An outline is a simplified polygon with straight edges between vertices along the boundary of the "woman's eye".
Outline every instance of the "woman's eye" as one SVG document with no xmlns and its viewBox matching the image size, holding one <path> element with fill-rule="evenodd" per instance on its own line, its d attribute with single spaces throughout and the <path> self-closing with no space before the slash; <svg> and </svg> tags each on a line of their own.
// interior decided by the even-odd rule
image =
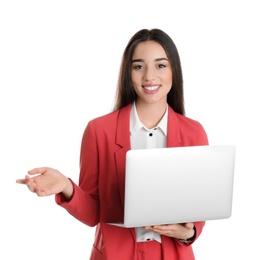
<svg viewBox="0 0 258 260">
<path fill-rule="evenodd" d="M 137 70 L 139 70 L 143 68 L 143 66 L 141 65 L 135 65 L 133 68 Z"/>
<path fill-rule="evenodd" d="M 165 68 L 167 66 L 163 64 L 159 64 L 158 67 L 161 68 Z"/>
</svg>

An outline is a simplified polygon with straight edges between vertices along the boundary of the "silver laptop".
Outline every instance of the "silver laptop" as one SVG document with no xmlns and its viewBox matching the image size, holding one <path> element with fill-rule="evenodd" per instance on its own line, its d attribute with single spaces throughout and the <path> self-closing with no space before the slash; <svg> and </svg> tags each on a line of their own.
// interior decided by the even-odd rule
<svg viewBox="0 0 258 260">
<path fill-rule="evenodd" d="M 195 146 L 171 148 L 143 149 L 129 150 L 126 155 L 125 197 L 124 206 L 124 223 L 108 223 L 111 224 L 126 227 L 137 227 L 164 224 L 183 223 L 188 222 L 212 220 L 230 218 L 232 210 L 233 184 L 235 159 L 235 145 L 206 145 L 204 146 Z"/>
</svg>

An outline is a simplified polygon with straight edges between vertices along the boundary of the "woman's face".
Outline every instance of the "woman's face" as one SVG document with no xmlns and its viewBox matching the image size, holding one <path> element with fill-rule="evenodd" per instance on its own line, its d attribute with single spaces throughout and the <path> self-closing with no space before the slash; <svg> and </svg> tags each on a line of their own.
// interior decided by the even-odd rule
<svg viewBox="0 0 258 260">
<path fill-rule="evenodd" d="M 167 102 L 167 96 L 172 86 L 172 69 L 165 51 L 162 46 L 158 43 L 154 41 L 146 41 L 138 44 L 135 49 L 132 59 L 132 74 L 132 81 L 134 89 L 137 94 L 137 102 L 141 102 L 150 104 L 153 103 L 162 103 Z"/>
</svg>

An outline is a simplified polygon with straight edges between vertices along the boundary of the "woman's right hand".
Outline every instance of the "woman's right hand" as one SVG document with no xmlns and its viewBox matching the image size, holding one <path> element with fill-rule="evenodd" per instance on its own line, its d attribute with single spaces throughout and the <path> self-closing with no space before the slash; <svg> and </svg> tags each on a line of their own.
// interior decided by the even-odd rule
<svg viewBox="0 0 258 260">
<path fill-rule="evenodd" d="M 57 170 L 52 168 L 46 167 L 42 167 L 40 168 L 36 168 L 29 171 L 28 170 L 28 175 L 26 175 L 24 179 L 20 179 L 16 180 L 16 183 L 23 184 L 27 185 L 30 191 L 35 193 L 39 196 L 47 196 L 60 193 L 64 193 L 63 194 L 66 200 L 69 200 L 71 198 L 73 191 L 73 186 L 70 180 L 60 172 Z"/>
</svg>

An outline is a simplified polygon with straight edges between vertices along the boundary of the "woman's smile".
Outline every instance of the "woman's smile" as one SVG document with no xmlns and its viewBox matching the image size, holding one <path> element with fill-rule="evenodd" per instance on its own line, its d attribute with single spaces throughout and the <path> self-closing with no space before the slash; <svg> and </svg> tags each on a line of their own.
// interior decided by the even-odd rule
<svg viewBox="0 0 258 260">
<path fill-rule="evenodd" d="M 153 94 L 157 93 L 159 89 L 161 86 L 159 85 L 153 85 L 147 84 L 149 85 L 144 85 L 142 86 L 145 92 L 145 93 L 149 94 Z"/>
</svg>

